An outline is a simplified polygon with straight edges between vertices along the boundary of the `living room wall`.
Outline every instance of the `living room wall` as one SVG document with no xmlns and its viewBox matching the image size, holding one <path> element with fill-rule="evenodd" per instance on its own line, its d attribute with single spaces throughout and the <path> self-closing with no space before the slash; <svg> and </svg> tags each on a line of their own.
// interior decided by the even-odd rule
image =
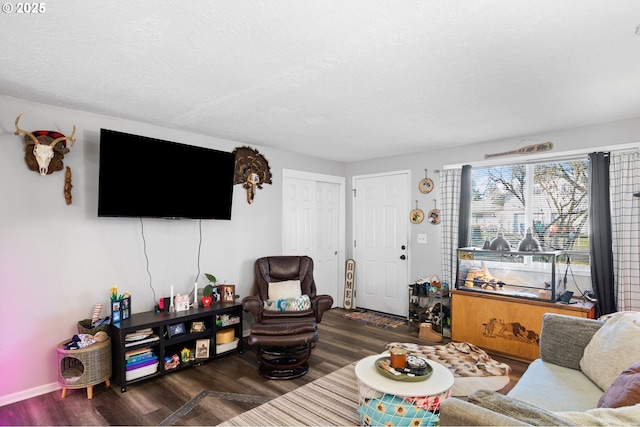
<svg viewBox="0 0 640 427">
<path fill-rule="evenodd" d="M 146 124 L 44 105 L 9 97 L 0 97 L 0 282 L 2 289 L 0 300 L 0 355 L 0 405 L 57 389 L 56 345 L 77 333 L 76 322 L 89 317 L 94 304 L 103 303 L 102 316 L 109 314 L 109 290 L 113 285 L 132 294 L 133 313 L 152 310 L 155 302 L 146 268 L 140 220 L 123 218 L 97 218 L 99 131 L 101 127 L 163 139 L 229 151 L 244 144 Z M 188 293 L 192 291 L 196 274 L 200 266 L 199 283 L 206 282 L 203 273 L 212 273 L 219 279 L 234 284 L 241 298 L 249 294 L 253 279 L 253 263 L 258 257 L 282 253 L 281 235 L 282 173 L 283 168 L 345 177 L 345 165 L 252 145 L 265 155 L 271 166 L 274 182 L 257 191 L 253 205 L 247 203 L 245 190 L 239 185 L 234 187 L 232 221 L 202 221 L 202 247 L 198 266 L 199 227 L 197 220 L 175 220 L 145 219 L 143 225 L 152 284 L 156 297 L 169 296 L 171 284 L 177 293 Z M 14 135 L 14 120 L 22 112 L 20 128 L 30 131 L 46 129 L 68 134 L 75 123 L 77 141 L 63 161 L 73 174 L 72 205 L 66 205 L 63 193 L 64 170 L 44 177 L 27 169 L 24 159 L 23 138 Z M 157 165 L 159 173 L 171 165 Z M 208 194 L 201 194 L 203 203 L 207 203 Z M 127 148 L 122 146 L 122 157 L 127 155 Z"/>
<path fill-rule="evenodd" d="M 575 150 L 605 148 L 622 144 L 636 144 L 640 146 L 640 118 L 618 121 L 538 134 L 526 135 L 517 138 L 480 142 L 474 144 L 420 152 L 409 155 L 400 155 L 351 163 L 347 164 L 347 194 L 351 194 L 353 176 L 355 176 L 402 170 L 409 170 L 411 175 L 411 210 L 415 207 L 414 201 L 418 199 L 420 208 L 426 213 L 435 207 L 441 208 L 440 201 L 440 180 L 437 170 L 442 170 L 444 165 L 465 164 L 485 161 L 485 154 L 500 153 L 538 142 L 550 141 L 554 143 L 553 154 Z M 437 275 L 442 279 L 440 246 L 441 238 L 441 226 L 432 224 L 425 220 L 419 224 L 411 224 L 407 217 L 410 238 L 408 259 L 410 263 L 410 280 Z M 431 193 L 423 194 L 419 191 L 418 182 L 425 177 L 425 168 L 434 183 L 434 189 Z M 352 204 L 347 203 L 347 236 L 352 236 Z M 427 244 L 417 244 L 417 234 L 427 234 Z M 583 281 L 590 283 L 589 277 L 583 277 Z M 573 290 L 570 282 L 568 289 Z"/>
</svg>

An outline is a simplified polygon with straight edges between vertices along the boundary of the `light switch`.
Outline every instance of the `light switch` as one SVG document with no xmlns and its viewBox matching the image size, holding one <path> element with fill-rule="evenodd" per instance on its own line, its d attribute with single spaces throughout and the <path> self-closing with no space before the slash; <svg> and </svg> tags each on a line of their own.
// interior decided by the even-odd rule
<svg viewBox="0 0 640 427">
<path fill-rule="evenodd" d="M 417 234 L 417 243 L 422 244 L 427 244 L 427 235 L 425 234 Z"/>
</svg>

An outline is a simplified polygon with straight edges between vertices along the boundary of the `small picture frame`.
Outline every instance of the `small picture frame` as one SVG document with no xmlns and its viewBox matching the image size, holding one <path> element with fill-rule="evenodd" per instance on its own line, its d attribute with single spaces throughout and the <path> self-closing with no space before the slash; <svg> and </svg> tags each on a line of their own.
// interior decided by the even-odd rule
<svg viewBox="0 0 640 427">
<path fill-rule="evenodd" d="M 209 357 L 210 340 L 208 339 L 198 339 L 196 342 L 196 350 L 195 355 L 196 359 L 208 359 Z"/>
<path fill-rule="evenodd" d="M 214 285 L 212 291 L 212 295 L 211 295 L 213 304 L 214 303 L 219 302 L 221 302 L 222 288 L 222 286 L 220 285 Z"/>
<path fill-rule="evenodd" d="M 226 284 L 221 286 L 222 288 L 221 301 L 224 302 L 235 302 L 235 285 L 228 285 Z"/>
<path fill-rule="evenodd" d="M 172 338 L 176 336 L 181 335 L 186 333 L 184 323 L 177 323 L 179 324 L 169 325 L 167 326 L 167 330 L 168 338 Z"/>
<path fill-rule="evenodd" d="M 128 297 L 124 297 L 121 301 L 121 319 L 124 320 L 129 318 L 130 316 L 131 301 L 131 297 L 129 295 Z"/>
<path fill-rule="evenodd" d="M 197 333 L 205 331 L 206 329 L 205 325 L 203 321 L 195 321 L 191 323 L 190 333 Z"/>
</svg>

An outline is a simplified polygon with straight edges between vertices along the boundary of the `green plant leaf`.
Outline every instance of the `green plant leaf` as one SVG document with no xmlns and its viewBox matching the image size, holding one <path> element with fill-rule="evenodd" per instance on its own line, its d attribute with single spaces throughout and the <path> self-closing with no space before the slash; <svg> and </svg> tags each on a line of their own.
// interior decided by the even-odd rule
<svg viewBox="0 0 640 427">
<path fill-rule="evenodd" d="M 205 286 L 203 290 L 203 296 L 211 296 L 213 291 L 213 286 L 210 284 L 209 284 Z"/>
<path fill-rule="evenodd" d="M 208 280 L 213 283 L 217 282 L 217 278 L 213 275 L 212 274 L 204 273 Z"/>
</svg>

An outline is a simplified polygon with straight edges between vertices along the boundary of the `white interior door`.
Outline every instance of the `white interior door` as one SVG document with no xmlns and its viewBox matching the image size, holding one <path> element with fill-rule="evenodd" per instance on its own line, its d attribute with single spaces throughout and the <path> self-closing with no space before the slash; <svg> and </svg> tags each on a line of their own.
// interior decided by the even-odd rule
<svg viewBox="0 0 640 427">
<path fill-rule="evenodd" d="M 408 274 L 409 270 L 408 257 L 409 189 L 409 173 L 404 171 L 372 176 L 354 177 L 354 258 L 356 263 L 355 286 L 356 291 L 355 298 L 357 307 L 364 308 L 405 317 L 408 309 Z"/>
<path fill-rule="evenodd" d="M 314 277 L 318 294 L 327 294 L 333 297 L 334 305 L 341 305 L 343 297 L 339 279 L 344 273 L 344 178 L 327 176 L 294 171 L 284 171 L 283 179 L 283 255 L 309 255 L 314 261 Z"/>
</svg>

